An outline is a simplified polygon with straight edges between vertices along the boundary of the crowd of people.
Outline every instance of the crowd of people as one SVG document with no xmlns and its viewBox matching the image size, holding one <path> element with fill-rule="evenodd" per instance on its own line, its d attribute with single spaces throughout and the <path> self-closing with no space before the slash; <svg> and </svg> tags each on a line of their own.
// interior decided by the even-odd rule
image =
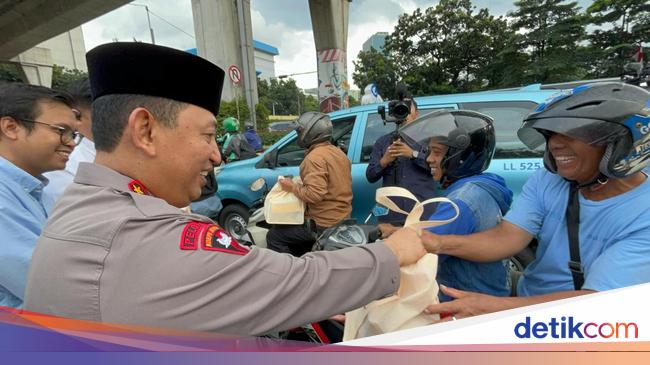
<svg viewBox="0 0 650 365">
<path fill-rule="evenodd" d="M 650 162 L 650 93 L 642 88 L 618 83 L 598 83 L 577 88 L 541 105 L 525 119 L 517 135 L 531 149 L 545 144 L 544 166 L 530 178 L 516 202 L 503 177 L 487 172 L 497 142 L 492 118 L 476 112 L 444 110 L 418 117 L 417 102 L 408 96 L 411 112 L 398 131 L 377 139 L 366 173 L 367 181 L 406 188 L 422 201 L 442 194 L 459 206 L 459 217 L 452 223 L 420 232 L 404 226 L 404 217 L 396 213 L 380 218 L 381 239 L 377 243 L 327 252 L 310 252 L 317 235 L 350 217 L 352 197 L 351 162 L 340 148 L 331 143 L 332 123 L 327 114 L 307 112 L 297 120 L 298 145 L 306 151 L 300 167 L 300 182 L 282 178 L 280 186 L 306 203 L 304 225 L 275 225 L 266 236 L 269 249 L 242 246 L 210 218 L 183 209 L 199 198 L 215 166 L 253 156 L 263 148 L 250 123 L 242 135 L 236 118 L 227 118 L 221 123 L 227 134 L 218 147 L 216 119 L 225 71 L 198 56 L 153 44 L 118 42 L 96 47 L 87 54 L 89 77 L 64 91 L 17 83 L 0 83 L 0 233 L 0 305 L 77 319 L 257 335 L 319 321 L 396 293 L 400 282 L 400 266 L 414 264 L 427 252 L 439 254 L 437 278 L 441 288 L 440 301 L 425 310 L 449 320 L 622 287 L 650 282 L 650 183 L 645 169 Z M 535 240 L 539 241 L 535 260 L 518 279 L 510 274 L 507 259 Z M 449 206 L 442 204 L 427 211 L 425 218 L 442 221 L 453 215 Z M 165 71 L 168 64 L 178 65 L 174 74 Z M 411 209 L 404 201 L 397 202 L 405 210 Z"/>
</svg>

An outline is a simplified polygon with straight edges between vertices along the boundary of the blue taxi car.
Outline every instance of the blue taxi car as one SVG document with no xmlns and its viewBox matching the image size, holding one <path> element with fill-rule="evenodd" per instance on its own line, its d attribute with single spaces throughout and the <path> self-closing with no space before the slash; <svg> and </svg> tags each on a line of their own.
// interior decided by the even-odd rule
<svg viewBox="0 0 650 365">
<path fill-rule="evenodd" d="M 496 151 L 488 171 L 501 175 L 517 197 L 524 183 L 533 171 L 543 166 L 542 158 L 543 150 L 530 151 L 519 140 L 516 133 L 524 118 L 540 103 L 556 95 L 560 90 L 542 89 L 539 84 L 517 89 L 420 97 L 416 98 L 421 116 L 438 109 L 462 109 L 478 111 L 494 118 L 497 141 Z M 269 187 L 274 185 L 279 175 L 299 175 L 299 166 L 304 157 L 304 151 L 296 144 L 296 131 L 291 131 L 262 154 L 254 158 L 227 164 L 217 172 L 218 194 L 222 200 L 223 208 L 219 215 L 219 223 L 228 231 L 236 235 L 247 222 L 250 209 L 260 198 L 263 192 L 252 192 L 248 186 L 255 180 L 262 176 Z M 365 173 L 374 143 L 381 136 L 395 130 L 395 124 L 384 124 L 377 110 L 378 104 L 369 104 L 330 113 L 334 128 L 333 141 L 344 150 L 352 163 L 353 197 L 352 217 L 360 221 L 365 220 L 374 205 L 375 190 L 381 186 L 380 182 L 372 184 L 367 181 Z"/>
</svg>

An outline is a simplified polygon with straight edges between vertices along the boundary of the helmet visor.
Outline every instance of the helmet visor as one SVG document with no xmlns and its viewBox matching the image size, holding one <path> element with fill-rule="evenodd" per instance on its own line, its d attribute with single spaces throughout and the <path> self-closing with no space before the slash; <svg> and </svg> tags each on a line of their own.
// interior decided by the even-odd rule
<svg viewBox="0 0 650 365">
<path fill-rule="evenodd" d="M 594 119 L 576 118 L 545 118 L 541 119 L 526 119 L 517 132 L 519 138 L 529 149 L 534 149 L 544 144 L 548 136 L 555 133 L 561 134 L 591 145 L 605 145 L 618 136 L 624 135 L 627 129 L 623 126 L 618 124 Z"/>
<path fill-rule="evenodd" d="M 463 148 L 463 146 L 456 145 L 457 139 L 455 136 L 461 131 L 465 134 L 470 134 L 485 127 L 492 120 L 487 116 L 476 112 L 468 111 L 458 111 L 442 110 L 425 115 L 400 128 L 399 133 L 405 140 L 411 140 L 416 142 L 421 145 L 426 145 L 430 139 L 435 138 L 438 142 L 452 147 Z"/>
</svg>

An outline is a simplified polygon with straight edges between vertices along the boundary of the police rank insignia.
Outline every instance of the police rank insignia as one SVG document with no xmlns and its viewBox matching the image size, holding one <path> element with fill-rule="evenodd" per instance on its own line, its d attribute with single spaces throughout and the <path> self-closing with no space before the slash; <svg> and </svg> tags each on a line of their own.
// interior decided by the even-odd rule
<svg viewBox="0 0 650 365">
<path fill-rule="evenodd" d="M 185 225 L 181 238 L 180 245 L 181 250 L 197 250 L 199 243 L 202 250 L 209 251 L 216 251 L 233 254 L 244 255 L 250 251 L 249 247 L 242 246 L 233 238 L 217 225 L 200 222 L 191 222 Z"/>
<path fill-rule="evenodd" d="M 134 179 L 128 183 L 128 186 L 129 190 L 137 194 L 144 195 L 151 195 L 147 188 L 139 181 Z"/>
</svg>

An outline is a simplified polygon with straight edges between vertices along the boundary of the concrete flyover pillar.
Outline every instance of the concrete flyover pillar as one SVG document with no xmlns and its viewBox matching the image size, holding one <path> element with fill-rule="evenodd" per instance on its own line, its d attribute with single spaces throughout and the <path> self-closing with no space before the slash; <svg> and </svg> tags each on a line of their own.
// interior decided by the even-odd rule
<svg viewBox="0 0 650 365">
<path fill-rule="evenodd" d="M 254 50 L 252 44 L 252 26 L 250 14 L 250 0 L 192 0 L 192 5 L 198 55 L 218 65 L 226 71 L 226 75 L 222 98 L 229 101 L 244 96 L 249 107 L 252 122 L 255 123 L 255 106 L 258 102 L 257 83 L 254 61 Z M 228 70 L 231 65 L 235 65 L 241 72 L 241 80 L 237 86 L 230 80 Z"/>
<path fill-rule="evenodd" d="M 309 0 L 310 11 L 317 55 L 317 66 L 319 83 L 318 92 L 321 112 L 328 112 L 349 107 L 348 93 L 349 89 L 347 70 L 347 43 L 349 3 L 352 0 Z"/>
<path fill-rule="evenodd" d="M 53 65 L 51 53 L 50 49 L 38 47 L 35 47 L 25 52 L 22 53 L 11 60 L 17 64 L 23 80 L 30 84 L 51 87 L 52 83 Z"/>
</svg>

